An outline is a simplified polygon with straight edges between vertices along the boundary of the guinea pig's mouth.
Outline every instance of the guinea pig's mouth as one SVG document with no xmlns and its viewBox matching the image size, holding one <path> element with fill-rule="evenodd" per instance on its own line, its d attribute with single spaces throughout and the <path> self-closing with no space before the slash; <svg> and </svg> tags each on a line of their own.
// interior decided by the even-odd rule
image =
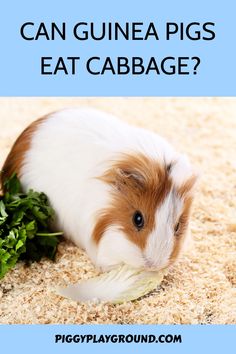
<svg viewBox="0 0 236 354">
<path fill-rule="evenodd" d="M 144 258 L 144 267 L 146 271 L 150 271 L 154 272 L 155 270 L 155 272 L 163 270 L 167 268 L 168 267 L 167 263 L 166 265 L 159 265 L 155 262 L 145 257 Z"/>
</svg>

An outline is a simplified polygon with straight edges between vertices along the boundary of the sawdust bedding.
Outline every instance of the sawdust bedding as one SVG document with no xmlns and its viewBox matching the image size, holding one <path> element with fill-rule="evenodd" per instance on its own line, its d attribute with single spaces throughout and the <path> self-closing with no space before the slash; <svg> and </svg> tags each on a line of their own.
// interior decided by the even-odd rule
<svg viewBox="0 0 236 354">
<path fill-rule="evenodd" d="M 107 304 L 80 304 L 61 297 L 51 292 L 50 287 L 78 281 L 98 274 L 86 255 L 72 244 L 66 241 L 61 242 L 55 264 L 45 259 L 28 267 L 20 262 L 0 283 L 0 323 L 10 324 L 17 323 L 108 323 L 189 324 L 206 323 L 221 324 L 236 324 L 236 170 L 236 99 L 226 98 L 99 98 L 86 99 L 36 98 L 1 98 L 0 103 L 0 164 L 1 166 L 14 140 L 26 125 L 36 118 L 49 112 L 67 106 L 90 105 L 115 114 L 129 122 L 156 131 L 172 142 L 176 148 L 188 154 L 201 175 L 193 210 L 191 223 L 192 237 L 190 245 L 177 264 L 172 267 L 159 288 L 140 300 L 117 305 Z"/>
</svg>

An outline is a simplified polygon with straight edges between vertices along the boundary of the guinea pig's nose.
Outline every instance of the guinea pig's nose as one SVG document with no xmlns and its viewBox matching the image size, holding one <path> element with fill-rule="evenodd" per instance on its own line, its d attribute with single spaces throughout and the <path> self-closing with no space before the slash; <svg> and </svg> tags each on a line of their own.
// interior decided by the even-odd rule
<svg viewBox="0 0 236 354">
<path fill-rule="evenodd" d="M 147 268 L 151 268 L 151 269 L 155 268 L 155 266 L 154 262 L 149 259 L 145 258 L 145 267 Z"/>
<path fill-rule="evenodd" d="M 151 271 L 158 271 L 162 270 L 166 268 L 166 265 L 161 265 L 161 264 L 159 265 L 155 262 L 145 257 L 144 260 L 144 265 L 146 269 L 146 270 Z"/>
</svg>

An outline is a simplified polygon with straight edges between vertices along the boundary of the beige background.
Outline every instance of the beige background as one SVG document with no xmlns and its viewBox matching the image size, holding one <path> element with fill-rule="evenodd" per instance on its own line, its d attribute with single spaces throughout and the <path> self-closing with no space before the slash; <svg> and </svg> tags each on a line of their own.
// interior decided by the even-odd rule
<svg viewBox="0 0 236 354">
<path fill-rule="evenodd" d="M 14 140 L 24 127 L 33 120 L 52 111 L 66 106 L 89 105 L 114 113 L 126 121 L 155 131 L 167 138 L 179 150 L 188 154 L 201 175 L 193 210 L 191 225 L 192 233 L 192 242 L 190 247 L 177 264 L 171 268 L 160 288 L 141 300 L 120 305 L 102 304 L 79 304 L 56 295 L 49 289 L 52 285 L 69 283 L 97 274 L 85 254 L 71 244 L 64 242 L 60 245 L 57 259 L 55 263 L 45 260 L 28 267 L 21 263 L 0 282 L 0 323 L 172 323 L 236 323 L 236 170 L 236 99 L 222 98 L 167 98 L 98 98 L 90 99 L 18 98 L 7 99 L 1 98 L 0 103 L 0 164 L 1 166 Z"/>
</svg>

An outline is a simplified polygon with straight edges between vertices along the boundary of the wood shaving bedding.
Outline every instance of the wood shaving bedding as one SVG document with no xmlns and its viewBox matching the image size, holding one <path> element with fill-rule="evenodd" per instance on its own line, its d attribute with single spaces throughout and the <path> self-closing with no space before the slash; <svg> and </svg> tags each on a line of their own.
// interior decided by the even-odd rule
<svg viewBox="0 0 236 354">
<path fill-rule="evenodd" d="M 67 241 L 61 242 L 55 264 L 47 260 L 27 266 L 20 262 L 0 283 L 0 323 L 100 323 L 193 324 L 201 323 L 226 324 L 236 324 L 236 178 L 236 98 L 90 98 L 0 98 L 0 164 L 1 166 L 12 144 L 19 133 L 33 120 L 49 112 L 68 106 L 89 105 L 115 114 L 129 122 L 156 131 L 172 142 L 177 149 L 188 154 L 201 175 L 191 221 L 192 239 L 188 248 L 177 264 L 172 267 L 159 287 L 149 295 L 135 301 L 121 304 L 93 303 L 78 303 L 58 296 L 50 290 L 51 286 L 62 286 L 99 275 L 85 253 Z"/>
</svg>

